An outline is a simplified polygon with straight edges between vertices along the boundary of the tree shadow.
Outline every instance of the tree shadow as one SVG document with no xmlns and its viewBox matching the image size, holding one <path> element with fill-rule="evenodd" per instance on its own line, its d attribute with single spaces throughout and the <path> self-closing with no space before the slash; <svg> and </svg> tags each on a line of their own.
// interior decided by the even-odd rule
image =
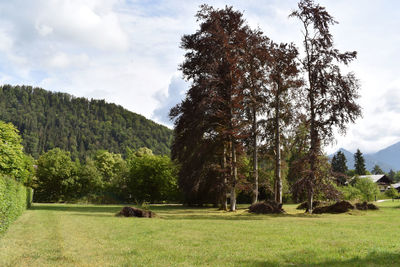
<svg viewBox="0 0 400 267">
<path fill-rule="evenodd" d="M 266 261 L 254 260 L 256 261 L 248 260 L 242 260 L 238 261 L 236 265 L 241 266 L 254 266 L 258 267 L 267 266 L 309 266 L 313 267 L 326 266 L 361 266 L 359 267 L 368 266 L 399 266 L 400 262 L 400 253 L 384 252 L 373 252 L 364 257 L 357 256 L 353 258 L 345 260 L 332 260 L 322 261 L 314 263 L 310 263 L 306 258 L 301 262 L 287 262 L 287 263 L 275 261 Z M 299 255 L 293 255 L 294 260 Z"/>
<path fill-rule="evenodd" d="M 253 214 L 248 212 L 246 207 L 241 207 L 235 212 L 222 211 L 212 207 L 189 207 L 178 204 L 176 205 L 151 205 L 146 208 L 156 213 L 158 218 L 169 220 L 216 220 L 220 221 L 225 220 L 231 221 L 240 220 L 266 220 L 285 217 L 290 218 L 298 218 L 311 219 L 322 218 L 324 215 L 310 215 L 306 213 L 263 214 Z M 129 204 L 113 205 L 91 205 L 69 204 L 36 204 L 36 202 L 31 209 L 36 210 L 62 212 L 67 212 L 75 214 L 73 215 L 86 214 L 94 217 L 96 216 L 101 217 L 114 216 L 125 206 L 138 206 Z"/>
<path fill-rule="evenodd" d="M 53 204 L 36 204 L 36 203 L 32 205 L 31 210 L 55 211 L 71 212 L 88 213 L 115 213 L 119 211 L 120 211 L 123 206 L 123 205 L 119 206 L 113 205 L 75 205 Z"/>
</svg>

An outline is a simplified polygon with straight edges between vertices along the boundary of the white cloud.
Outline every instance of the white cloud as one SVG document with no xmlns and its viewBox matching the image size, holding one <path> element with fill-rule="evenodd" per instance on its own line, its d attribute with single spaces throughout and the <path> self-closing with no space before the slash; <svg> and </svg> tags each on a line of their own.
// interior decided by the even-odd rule
<svg viewBox="0 0 400 267">
<path fill-rule="evenodd" d="M 122 105 L 130 110 L 165 123 L 166 113 L 170 106 L 180 101 L 183 96 L 179 93 L 184 87 L 179 79 L 178 66 L 183 60 L 184 51 L 179 48 L 181 35 L 193 33 L 198 27 L 194 16 L 200 4 L 206 2 L 219 8 L 230 5 L 243 12 L 251 27 L 259 27 L 276 42 L 294 42 L 301 46 L 300 26 L 297 21 L 287 17 L 296 6 L 297 0 L 284 1 L 274 0 L 261 2 L 256 0 L 242 1 L 181 1 L 167 0 L 163 1 L 117 0 L 40 0 L 32 1 L 16 0 L 12 1 L 0 1 L 0 82 L 15 84 L 29 84 L 47 89 L 68 92 L 77 96 L 100 98 Z M 337 144 L 326 150 L 332 151 L 341 146 L 353 150 L 358 147 L 363 151 L 370 152 L 400 140 L 400 126 L 395 122 L 400 112 L 400 82 L 398 78 L 400 57 L 397 51 L 400 46 L 400 36 L 399 3 L 391 1 L 340 0 L 336 1 L 320 0 L 340 23 L 332 28 L 337 48 L 344 50 L 358 50 L 358 60 L 348 68 L 355 72 L 361 83 L 361 97 L 359 102 L 363 108 L 364 117 L 349 127 L 347 137 L 338 137 Z"/>
<path fill-rule="evenodd" d="M 157 92 L 155 97 L 159 102 L 158 107 L 154 110 L 153 117 L 164 124 L 172 127 L 173 123 L 169 118 L 169 112 L 171 108 L 180 103 L 180 100 L 184 98 L 185 94 L 188 89 L 188 83 L 183 80 L 179 75 L 176 75 L 171 78 L 171 81 L 168 87 L 168 91 L 167 95 L 162 92 Z"/>
</svg>

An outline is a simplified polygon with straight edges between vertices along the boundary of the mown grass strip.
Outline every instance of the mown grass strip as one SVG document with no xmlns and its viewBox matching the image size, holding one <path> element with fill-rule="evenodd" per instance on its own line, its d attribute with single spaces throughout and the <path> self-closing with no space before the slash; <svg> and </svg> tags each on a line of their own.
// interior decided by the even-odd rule
<svg viewBox="0 0 400 267">
<path fill-rule="evenodd" d="M 155 219 L 114 217 L 122 206 L 90 205 L 36 204 L 33 210 L 28 210 L 12 225 L 6 235 L 0 239 L 0 266 L 167 266 L 329 266 L 392 266 L 396 263 L 400 263 L 400 246 L 398 242 L 400 235 L 395 229 L 399 229 L 400 202 L 386 202 L 379 204 L 382 210 L 365 212 L 355 211 L 345 214 L 308 215 L 296 210 L 294 205 L 286 205 L 287 215 L 255 215 L 247 213 L 243 206 L 237 213 L 225 212 L 210 208 L 187 208 L 179 206 L 154 206 L 150 208 L 160 216 Z"/>
</svg>

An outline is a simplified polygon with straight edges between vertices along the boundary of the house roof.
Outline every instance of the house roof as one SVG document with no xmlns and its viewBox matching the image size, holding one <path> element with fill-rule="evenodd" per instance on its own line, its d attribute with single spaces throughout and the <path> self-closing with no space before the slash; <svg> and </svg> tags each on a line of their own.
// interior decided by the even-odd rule
<svg viewBox="0 0 400 267">
<path fill-rule="evenodd" d="M 400 182 L 398 183 L 392 184 L 391 186 L 396 189 L 400 187 Z"/>
<path fill-rule="evenodd" d="M 386 175 L 382 174 L 380 175 L 360 175 L 359 178 L 369 178 L 374 182 L 376 183 L 377 182 Z"/>
<path fill-rule="evenodd" d="M 379 182 L 386 183 L 390 183 L 392 182 L 391 179 L 384 174 L 379 174 L 381 175 L 362 175 L 358 177 L 361 178 L 368 178 L 372 180 L 372 181 L 376 183 Z"/>
</svg>

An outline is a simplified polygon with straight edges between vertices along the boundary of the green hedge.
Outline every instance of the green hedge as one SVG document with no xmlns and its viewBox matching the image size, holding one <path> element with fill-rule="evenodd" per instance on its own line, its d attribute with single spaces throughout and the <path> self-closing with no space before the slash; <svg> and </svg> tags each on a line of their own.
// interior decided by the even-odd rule
<svg viewBox="0 0 400 267">
<path fill-rule="evenodd" d="M 18 182 L 11 178 L 4 176 L 0 175 L 0 235 L 4 233 L 10 224 L 27 208 L 31 207 L 32 197 L 32 189 L 24 186 Z"/>
</svg>

